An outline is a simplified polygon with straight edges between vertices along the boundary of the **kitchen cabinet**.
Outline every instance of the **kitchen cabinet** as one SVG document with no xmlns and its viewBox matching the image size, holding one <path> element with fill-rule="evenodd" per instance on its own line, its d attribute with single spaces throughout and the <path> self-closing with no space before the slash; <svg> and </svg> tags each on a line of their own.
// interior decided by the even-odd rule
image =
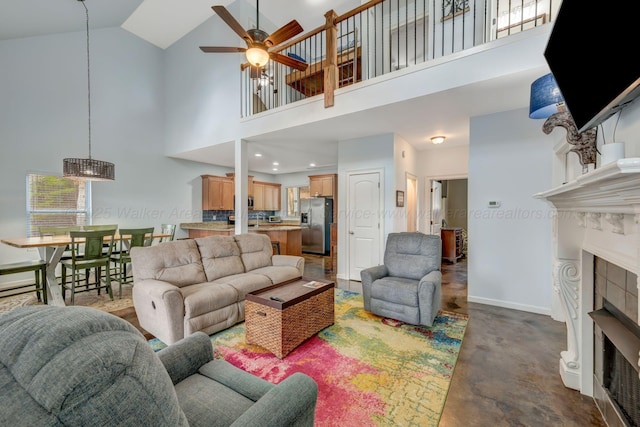
<svg viewBox="0 0 640 427">
<path fill-rule="evenodd" d="M 258 210 L 279 211 L 281 208 L 281 184 L 270 183 L 257 181 L 253 181 L 254 210 Z"/>
<path fill-rule="evenodd" d="M 310 193 L 311 197 L 337 197 L 337 174 L 324 174 L 322 175 L 309 175 L 309 181 Z"/>
<path fill-rule="evenodd" d="M 209 175 L 202 175 L 202 210 L 234 210 L 234 182 L 232 178 Z"/>
<path fill-rule="evenodd" d="M 254 196 L 254 185 L 253 181 L 254 177 L 249 175 L 248 177 L 247 175 L 248 196 L 250 197 Z M 226 176 L 232 179 L 235 179 L 235 173 L 227 173 Z M 234 192 L 235 190 L 235 182 L 234 184 Z"/>
<path fill-rule="evenodd" d="M 442 258 L 447 261 L 454 263 L 456 263 L 458 259 L 462 257 L 462 228 L 454 227 L 456 228 L 441 228 L 442 250 Z"/>
</svg>

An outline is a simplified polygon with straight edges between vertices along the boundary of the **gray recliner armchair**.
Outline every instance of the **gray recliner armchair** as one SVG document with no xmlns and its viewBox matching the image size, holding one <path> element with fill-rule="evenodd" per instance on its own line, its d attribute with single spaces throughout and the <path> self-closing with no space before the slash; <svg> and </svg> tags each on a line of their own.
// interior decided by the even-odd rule
<svg viewBox="0 0 640 427">
<path fill-rule="evenodd" d="M 0 426 L 84 425 L 99 426 L 313 426 L 318 387 L 313 378 L 296 372 L 275 386 L 222 360 L 214 360 L 210 337 L 200 331 L 155 353 L 139 331 L 128 322 L 111 314 L 87 307 L 30 306 L 17 308 L 0 316 Z"/>
<path fill-rule="evenodd" d="M 398 320 L 415 325 L 432 326 L 434 319 L 441 307 L 441 240 L 439 236 L 425 234 L 418 232 L 400 232 L 388 234 L 384 257 L 384 264 L 362 270 L 361 277 L 363 291 L 364 309 L 377 315 Z"/>
</svg>

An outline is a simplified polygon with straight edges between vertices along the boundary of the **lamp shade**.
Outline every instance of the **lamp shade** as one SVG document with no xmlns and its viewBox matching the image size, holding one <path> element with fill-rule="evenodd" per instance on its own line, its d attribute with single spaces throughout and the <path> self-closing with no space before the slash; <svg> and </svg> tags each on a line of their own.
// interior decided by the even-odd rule
<svg viewBox="0 0 640 427">
<path fill-rule="evenodd" d="M 559 105 L 564 105 L 564 99 L 552 74 L 550 73 L 537 79 L 531 84 L 530 103 L 530 110 L 529 117 L 533 119 L 545 119 L 559 111 Z"/>
<path fill-rule="evenodd" d="M 63 174 L 66 178 L 83 180 L 100 181 L 113 181 L 115 178 L 115 167 L 113 163 L 97 160 L 90 158 L 65 158 L 63 161 Z"/>
</svg>

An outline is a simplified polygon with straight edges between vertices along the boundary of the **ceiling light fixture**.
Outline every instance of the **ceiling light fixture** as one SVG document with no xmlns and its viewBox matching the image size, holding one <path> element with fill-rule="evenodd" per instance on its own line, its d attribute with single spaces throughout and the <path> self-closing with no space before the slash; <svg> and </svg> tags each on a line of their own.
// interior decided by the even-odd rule
<svg viewBox="0 0 640 427">
<path fill-rule="evenodd" d="M 251 47 L 247 49 L 245 53 L 248 62 L 252 65 L 259 68 L 265 66 L 269 60 L 270 56 L 265 47 L 258 43 L 254 43 Z"/>
<path fill-rule="evenodd" d="M 262 154 L 260 153 L 255 153 L 255 155 L 253 156 L 258 157 L 262 157 Z"/>
<path fill-rule="evenodd" d="M 431 137 L 431 142 L 434 144 L 441 144 L 445 141 L 446 137 L 444 136 L 433 136 L 435 137 Z"/>
<path fill-rule="evenodd" d="M 88 109 L 88 135 L 89 149 L 88 158 L 67 158 L 63 159 L 63 175 L 68 178 L 82 180 L 107 181 L 113 181 L 115 178 L 115 167 L 113 163 L 92 159 L 91 154 L 91 95 L 90 72 L 89 13 L 83 0 L 79 0 L 85 9 L 86 19 L 86 42 L 87 64 Z"/>
<path fill-rule="evenodd" d="M 273 166 L 278 166 L 279 164 L 279 162 L 275 161 L 274 163 L 273 161 Z"/>
<path fill-rule="evenodd" d="M 314 167 L 317 165 L 314 163 L 310 163 L 309 165 L 310 167 Z"/>
</svg>

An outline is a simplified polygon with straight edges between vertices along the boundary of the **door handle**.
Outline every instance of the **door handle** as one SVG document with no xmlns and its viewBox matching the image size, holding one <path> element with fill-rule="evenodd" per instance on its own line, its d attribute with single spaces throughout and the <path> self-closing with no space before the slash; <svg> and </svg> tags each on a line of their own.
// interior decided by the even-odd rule
<svg viewBox="0 0 640 427">
<path fill-rule="evenodd" d="M 349 234 L 353 235 L 355 233 L 353 231 L 349 231 Z"/>
</svg>

